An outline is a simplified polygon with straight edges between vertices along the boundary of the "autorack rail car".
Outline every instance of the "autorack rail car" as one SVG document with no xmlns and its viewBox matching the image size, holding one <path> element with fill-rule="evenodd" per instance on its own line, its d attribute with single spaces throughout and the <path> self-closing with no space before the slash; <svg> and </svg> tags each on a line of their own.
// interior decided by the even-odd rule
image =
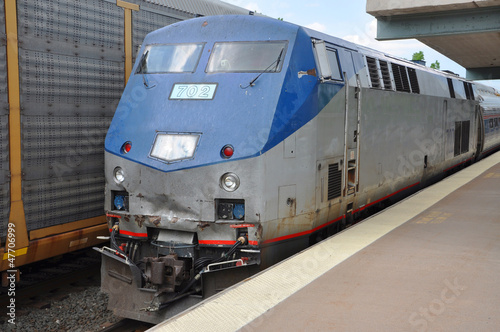
<svg viewBox="0 0 500 332">
<path fill-rule="evenodd" d="M 112 245 L 102 248 L 102 287 L 110 295 L 109 306 L 117 315 L 157 323 L 258 270 L 266 267 L 345 227 L 356 215 L 389 200 L 396 200 L 444 177 L 447 173 L 486 155 L 500 145 L 500 98 L 497 91 L 444 72 L 434 70 L 295 25 L 273 19 L 249 16 L 215 16 L 176 23 L 147 35 L 106 137 L 105 144 L 106 206 Z"/>
<path fill-rule="evenodd" d="M 189 1 L 151 0 L 88 0 L 74 1 L 52 0 L 4 0 L 0 5 L 0 186 L 0 241 L 1 271 L 97 244 L 97 235 L 108 235 L 103 206 L 104 169 L 104 138 L 124 86 L 125 80 L 130 74 L 135 56 L 147 32 L 176 22 L 201 15 L 248 14 L 244 9 L 214 0 Z"/>
</svg>

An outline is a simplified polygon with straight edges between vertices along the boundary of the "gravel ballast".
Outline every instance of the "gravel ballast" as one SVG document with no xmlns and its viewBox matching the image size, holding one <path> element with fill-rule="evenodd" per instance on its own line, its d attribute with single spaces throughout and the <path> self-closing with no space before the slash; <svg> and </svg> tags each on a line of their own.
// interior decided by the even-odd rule
<svg viewBox="0 0 500 332">
<path fill-rule="evenodd" d="M 76 332 L 99 331 L 103 329 L 107 326 L 120 320 L 119 317 L 114 316 L 112 312 L 106 309 L 108 298 L 106 294 L 100 291 L 100 287 L 96 286 L 92 286 L 82 290 L 73 292 L 63 299 L 53 299 L 49 298 L 44 301 L 33 304 L 27 304 L 19 303 L 16 309 L 15 325 L 8 322 L 9 316 L 0 318 L 2 322 L 0 330 L 5 331 L 27 331 L 31 332 L 40 331 L 67 331 Z"/>
</svg>

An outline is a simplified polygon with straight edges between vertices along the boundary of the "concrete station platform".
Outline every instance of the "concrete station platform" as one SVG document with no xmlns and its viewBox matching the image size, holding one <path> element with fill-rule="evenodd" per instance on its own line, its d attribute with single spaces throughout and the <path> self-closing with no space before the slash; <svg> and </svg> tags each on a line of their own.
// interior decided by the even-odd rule
<svg viewBox="0 0 500 332">
<path fill-rule="evenodd" d="M 500 152 L 481 161 L 364 221 L 201 303 L 195 307 L 155 327 L 151 331 L 343 331 L 498 331 L 500 318 Z"/>
</svg>

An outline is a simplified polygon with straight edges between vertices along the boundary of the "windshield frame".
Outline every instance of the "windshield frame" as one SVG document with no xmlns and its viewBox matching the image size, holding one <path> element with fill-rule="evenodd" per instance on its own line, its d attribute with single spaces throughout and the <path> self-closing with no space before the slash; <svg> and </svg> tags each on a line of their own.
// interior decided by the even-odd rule
<svg viewBox="0 0 500 332">
<path fill-rule="evenodd" d="M 212 48 L 212 50 L 205 69 L 205 72 L 210 74 L 215 73 L 281 73 L 288 48 L 289 40 L 257 40 L 255 41 L 233 41 L 215 42 Z M 232 69 L 230 63 L 237 63 L 235 60 L 241 59 L 242 52 L 244 48 L 237 50 L 237 53 L 232 53 L 233 59 L 232 61 L 223 58 L 224 54 L 221 52 L 227 51 L 224 48 L 232 45 L 237 46 L 251 47 L 253 45 L 258 46 L 259 44 L 268 46 L 272 44 L 276 45 L 275 51 L 267 58 L 263 58 L 261 61 L 260 67 L 252 69 L 249 65 L 244 69 L 239 62 L 240 68 Z M 229 68 L 227 69 L 221 69 L 222 63 L 227 61 Z M 271 68 L 274 63 L 277 63 L 277 68 L 273 70 Z M 219 61 L 221 65 L 216 67 L 214 63 L 215 61 Z M 254 54 L 261 54 L 263 53 L 254 52 Z M 225 55 L 232 55 L 230 53 Z"/>
<path fill-rule="evenodd" d="M 192 42 L 190 43 L 175 43 L 149 44 L 145 46 L 136 70 L 134 74 L 165 74 L 188 73 L 194 73 L 198 67 L 206 42 Z M 172 51 L 175 51 L 176 46 L 181 46 L 178 51 L 182 51 L 181 47 L 191 46 L 195 46 L 193 53 L 189 57 L 179 54 L 175 54 L 171 63 L 166 65 L 158 61 L 157 65 L 161 69 L 150 71 L 144 71 L 144 65 L 147 64 L 150 57 L 152 49 L 164 47 L 173 47 Z M 186 60 L 180 69 L 176 69 L 177 62 L 174 60 Z M 161 66 L 161 65 L 165 66 L 165 71 Z M 184 68 L 188 64 L 190 65 L 186 68 Z"/>
</svg>

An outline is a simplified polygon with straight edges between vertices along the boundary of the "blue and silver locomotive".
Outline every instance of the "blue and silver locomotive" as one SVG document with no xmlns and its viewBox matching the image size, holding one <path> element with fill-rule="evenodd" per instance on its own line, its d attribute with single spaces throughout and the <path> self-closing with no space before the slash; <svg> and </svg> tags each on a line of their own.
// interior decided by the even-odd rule
<svg viewBox="0 0 500 332">
<path fill-rule="evenodd" d="M 500 96 L 494 89 L 467 81 L 455 75 L 434 70 L 295 25 L 273 19 L 253 16 L 200 17 L 174 24 L 149 34 L 145 39 L 105 140 L 106 206 L 112 245 L 103 249 L 102 287 L 110 296 L 109 306 L 117 315 L 156 323 L 175 314 L 208 296 L 344 228 L 358 215 L 388 201 L 401 198 L 496 149 L 500 143 Z"/>
</svg>

